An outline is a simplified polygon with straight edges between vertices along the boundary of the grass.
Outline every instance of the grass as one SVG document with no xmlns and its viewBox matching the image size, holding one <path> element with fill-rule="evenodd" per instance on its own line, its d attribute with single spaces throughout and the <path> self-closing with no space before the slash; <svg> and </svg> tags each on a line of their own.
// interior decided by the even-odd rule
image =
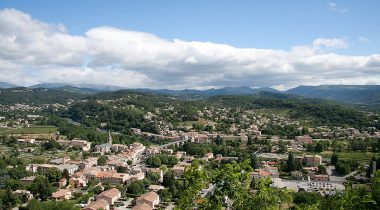
<svg viewBox="0 0 380 210">
<path fill-rule="evenodd" d="M 345 151 L 343 152 L 339 152 L 338 155 L 339 159 L 346 160 L 352 160 L 357 161 L 364 164 L 369 164 L 370 160 L 372 159 L 373 155 L 376 155 L 378 158 L 378 154 L 370 152 L 351 152 Z M 331 158 L 331 157 L 333 153 L 332 151 L 325 151 L 320 154 L 324 157 L 322 158 Z"/>
<path fill-rule="evenodd" d="M 12 129 L 0 129 L 0 134 L 50 134 L 55 132 L 56 130 L 57 132 L 57 127 L 53 126 L 33 126 L 31 127 L 20 128 Z"/>
</svg>

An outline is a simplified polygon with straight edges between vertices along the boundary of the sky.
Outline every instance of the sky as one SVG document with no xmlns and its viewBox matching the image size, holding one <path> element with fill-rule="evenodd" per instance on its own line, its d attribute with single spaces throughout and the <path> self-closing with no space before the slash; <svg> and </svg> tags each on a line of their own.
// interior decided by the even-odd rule
<svg viewBox="0 0 380 210">
<path fill-rule="evenodd" d="M 26 86 L 41 83 L 99 84 L 120 86 L 128 88 L 162 88 L 177 89 L 192 88 L 201 89 L 230 86 L 271 87 L 282 90 L 301 85 L 354 84 L 353 85 L 380 84 L 380 12 L 380 0 L 344 0 L 334 1 L 312 0 L 266 0 L 256 1 L 194 0 L 190 1 L 158 0 L 115 0 L 111 1 L 83 0 L 79 1 L 69 0 L 62 1 L 40 0 L 0 0 L 0 81 Z"/>
</svg>

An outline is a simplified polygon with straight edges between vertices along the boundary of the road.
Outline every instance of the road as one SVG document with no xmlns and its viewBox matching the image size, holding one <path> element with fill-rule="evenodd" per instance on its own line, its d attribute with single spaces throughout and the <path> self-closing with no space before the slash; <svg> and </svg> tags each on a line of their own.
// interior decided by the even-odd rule
<svg viewBox="0 0 380 210">
<path fill-rule="evenodd" d="M 164 209 L 167 210 L 171 210 L 175 208 L 174 202 L 173 204 L 172 202 Z"/>
<path fill-rule="evenodd" d="M 127 207 L 133 200 L 133 198 L 128 198 L 128 200 L 123 202 L 125 204 L 122 206 L 116 207 L 115 210 L 128 210 L 132 209 Z"/>
<path fill-rule="evenodd" d="M 180 140 L 172 142 L 158 146 L 158 148 L 163 149 L 161 148 L 166 148 L 167 147 L 178 143 L 182 143 L 188 141 L 190 141 L 190 139 L 186 140 Z"/>
</svg>

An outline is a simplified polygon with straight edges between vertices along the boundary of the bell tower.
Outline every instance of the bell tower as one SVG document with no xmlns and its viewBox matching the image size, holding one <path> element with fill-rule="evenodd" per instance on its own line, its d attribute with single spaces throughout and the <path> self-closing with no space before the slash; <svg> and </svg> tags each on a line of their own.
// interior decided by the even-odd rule
<svg viewBox="0 0 380 210">
<path fill-rule="evenodd" d="M 110 130 L 109 129 L 108 136 L 108 140 L 109 144 L 113 145 L 112 144 L 112 138 Z"/>
</svg>

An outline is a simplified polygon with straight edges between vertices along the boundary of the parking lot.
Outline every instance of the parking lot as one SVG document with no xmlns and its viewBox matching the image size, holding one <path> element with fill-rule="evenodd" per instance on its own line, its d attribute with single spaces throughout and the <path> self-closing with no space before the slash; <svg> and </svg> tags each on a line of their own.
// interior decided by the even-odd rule
<svg viewBox="0 0 380 210">
<path fill-rule="evenodd" d="M 281 188 L 286 187 L 287 189 L 291 189 L 295 191 L 297 191 L 301 189 L 303 189 L 307 191 L 320 191 L 324 192 L 335 191 L 343 191 L 345 188 L 343 184 L 344 183 L 339 182 L 327 181 L 310 181 L 290 180 L 286 180 L 282 179 L 280 180 L 276 180 L 276 185 Z"/>
</svg>

